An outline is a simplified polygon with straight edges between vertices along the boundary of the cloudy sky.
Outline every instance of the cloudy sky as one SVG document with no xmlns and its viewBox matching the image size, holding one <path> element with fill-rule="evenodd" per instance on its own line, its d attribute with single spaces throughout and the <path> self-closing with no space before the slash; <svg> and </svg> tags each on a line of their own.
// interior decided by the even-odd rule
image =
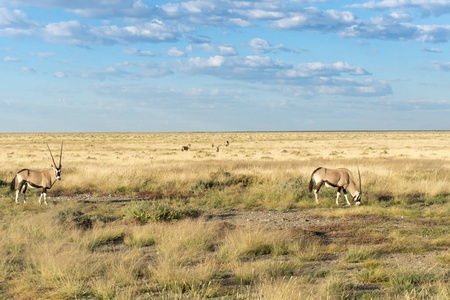
<svg viewBox="0 0 450 300">
<path fill-rule="evenodd" d="M 450 0 L 374 0 L 360 1 L 254 0 L 244 1 L 222 0 L 167 1 L 123 0 L 98 1 L 86 0 L 0 0 L 0 132 L 13 132 L 146 131 L 150 132 L 183 131 L 406 130 L 450 130 Z"/>
</svg>

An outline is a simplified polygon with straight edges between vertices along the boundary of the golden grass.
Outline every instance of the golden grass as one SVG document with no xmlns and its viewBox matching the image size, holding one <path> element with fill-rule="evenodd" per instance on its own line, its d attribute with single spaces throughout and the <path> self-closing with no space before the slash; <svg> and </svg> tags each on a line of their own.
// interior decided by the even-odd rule
<svg viewBox="0 0 450 300">
<path fill-rule="evenodd" d="M 53 189 L 66 193 L 74 192 L 113 193 L 119 191 L 132 192 L 142 190 L 188 190 L 196 181 L 207 178 L 221 171 L 235 175 L 250 174 L 267 181 L 278 182 L 291 178 L 308 178 L 317 166 L 338 167 L 347 167 L 356 175 L 357 167 L 361 169 L 364 191 L 382 190 L 388 196 L 396 196 L 400 194 L 419 194 L 434 195 L 448 191 L 450 160 L 450 132 L 345 132 L 327 133 L 275 132 L 271 133 L 166 133 L 80 134 L 0 134 L 0 144 L 3 150 L 0 154 L 1 169 L 0 179 L 9 183 L 16 172 L 23 168 L 46 168 L 51 166 L 51 159 L 45 144 L 49 143 L 58 163 L 60 141 L 64 141 L 62 181 L 57 183 Z M 230 140 L 230 145 L 217 153 L 211 147 L 212 142 L 218 143 Z M 192 144 L 191 150 L 182 152 L 180 146 L 188 142 Z"/>
<path fill-rule="evenodd" d="M 0 297 L 11 298 L 18 294 L 25 298 L 68 299 L 81 298 L 122 299 L 186 298 L 201 299 L 209 298 L 254 299 L 335 299 L 347 294 L 355 296 L 365 294 L 357 289 L 367 284 L 375 285 L 380 298 L 407 296 L 411 299 L 420 299 L 424 296 L 445 298 L 448 293 L 446 277 L 448 273 L 448 250 L 448 234 L 444 227 L 439 231 L 420 230 L 420 222 L 430 222 L 427 218 L 421 218 L 413 228 L 389 229 L 388 240 L 379 244 L 367 244 L 355 245 L 351 240 L 331 242 L 306 230 L 295 230 L 263 229 L 251 226 L 234 226 L 225 222 L 206 222 L 201 219 L 189 219 L 168 223 L 131 224 L 125 219 L 105 222 L 97 221 L 92 228 L 78 228 L 61 221 L 61 212 L 83 210 L 86 215 L 95 216 L 100 209 L 91 205 L 66 203 L 35 210 L 23 210 L 23 206 L 15 205 L 10 214 L 2 216 L 0 230 L 0 291 Z M 441 251 L 432 261 L 434 267 L 423 272 L 412 265 L 408 267 L 401 261 L 386 262 L 386 258 L 404 253 L 424 255 L 428 251 Z M 369 225 L 358 219 L 348 219 L 352 233 L 358 234 L 358 226 L 363 228 Z M 387 218 L 376 226 L 388 229 L 391 221 Z M 403 284 L 399 292 L 395 292 L 397 281 Z M 4 202 L 1 208 L 6 208 L 9 204 Z M 393 274 L 396 282 L 389 281 Z"/>
<path fill-rule="evenodd" d="M 343 299 L 449 299 L 449 232 L 450 132 L 365 132 L 311 133 L 288 132 L 284 133 L 240 133 L 0 134 L 0 184 L 0 298 L 35 299 L 206 299 Z M 301 228 L 284 229 L 261 227 L 250 222 L 243 226 L 200 218 L 191 218 L 187 211 L 184 219 L 170 222 L 139 221 L 129 215 L 133 202 L 109 202 L 109 194 L 123 199 L 146 198 L 169 209 L 195 209 L 212 215 L 223 209 L 247 209 L 306 210 L 312 224 Z M 62 179 L 47 194 L 54 199 L 48 206 L 38 206 L 36 193 L 28 192 L 28 204 L 13 205 L 14 195 L 6 185 L 21 168 L 45 168 L 52 164 L 45 143 L 49 143 L 58 162 L 60 140 L 64 140 Z M 334 205 L 335 190 L 323 190 L 319 193 L 320 203 L 316 204 L 307 188 L 311 172 L 318 166 L 349 168 L 355 174 L 360 168 L 364 195 L 362 207 L 338 208 Z M 230 147 L 220 147 L 220 153 L 211 148 L 211 143 L 223 143 L 230 140 Z M 181 145 L 192 143 L 190 151 L 181 152 Z M 96 202 L 75 202 L 88 198 Z M 72 197 L 80 192 L 87 195 Z"/>
</svg>

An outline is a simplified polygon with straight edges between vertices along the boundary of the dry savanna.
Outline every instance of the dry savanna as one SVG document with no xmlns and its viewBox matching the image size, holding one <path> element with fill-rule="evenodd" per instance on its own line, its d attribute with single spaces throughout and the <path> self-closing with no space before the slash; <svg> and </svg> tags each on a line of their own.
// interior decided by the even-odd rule
<svg viewBox="0 0 450 300">
<path fill-rule="evenodd" d="M 220 133 L 100 133 L 0 134 L 0 299 L 369 299 L 450 299 L 450 131 L 432 132 L 242 132 Z M 311 173 L 318 167 L 350 169 L 359 187 L 358 168 L 361 175 L 362 199 L 360 206 L 347 206 L 342 193 L 337 207 L 335 188 L 321 188 L 318 204 L 308 189 Z M 47 193 L 47 205 L 39 205 L 40 190 L 28 188 L 27 203 L 15 203 L 15 192 L 10 190 L 10 184 L 18 170 L 50 168 L 52 161 L 46 143 L 58 164 L 63 140 L 61 179 Z"/>
</svg>

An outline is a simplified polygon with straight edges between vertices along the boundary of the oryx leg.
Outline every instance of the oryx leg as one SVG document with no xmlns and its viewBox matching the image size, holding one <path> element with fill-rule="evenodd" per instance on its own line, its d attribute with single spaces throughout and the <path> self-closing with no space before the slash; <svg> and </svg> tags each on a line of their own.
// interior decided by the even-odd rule
<svg viewBox="0 0 450 300">
<path fill-rule="evenodd" d="M 336 204 L 337 205 L 339 205 L 338 199 L 339 201 L 340 192 L 342 188 L 340 187 L 337 188 Z"/>
<path fill-rule="evenodd" d="M 347 196 L 347 192 L 346 189 L 343 189 L 345 198 L 346 201 L 348 206 L 350 206 L 351 205 L 349 201 Z"/>
<path fill-rule="evenodd" d="M 318 203 L 318 193 L 322 185 L 323 185 L 323 181 L 321 181 L 317 184 L 316 185 L 313 190 L 314 192 L 316 203 Z"/>
<path fill-rule="evenodd" d="M 23 203 L 27 204 L 26 203 L 25 193 L 27 189 L 27 184 L 26 182 L 22 182 L 19 184 L 19 188 L 17 192 L 16 193 L 16 203 L 17 201 L 17 197 L 19 192 L 22 190 Z"/>
<path fill-rule="evenodd" d="M 19 182 L 18 189 L 16 190 L 16 194 L 15 201 L 17 205 L 18 203 L 18 196 L 22 186 L 21 185 Z"/>
<path fill-rule="evenodd" d="M 44 188 L 40 196 L 39 200 L 39 204 L 41 204 L 41 200 L 43 196 L 44 200 L 45 205 L 48 205 L 46 201 L 46 189 Z"/>
<path fill-rule="evenodd" d="M 18 205 L 18 196 L 20 192 L 21 191 L 24 184 L 24 182 L 18 182 L 18 187 L 16 191 L 16 196 L 15 201 Z"/>
</svg>

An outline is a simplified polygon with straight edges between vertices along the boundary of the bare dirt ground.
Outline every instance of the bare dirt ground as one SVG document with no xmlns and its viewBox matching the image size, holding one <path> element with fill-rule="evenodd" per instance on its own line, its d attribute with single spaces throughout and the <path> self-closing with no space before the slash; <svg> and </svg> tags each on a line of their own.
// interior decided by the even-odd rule
<svg viewBox="0 0 450 300">
<path fill-rule="evenodd" d="M 218 210 L 203 212 L 200 218 L 207 222 L 223 221 L 238 226 L 247 226 L 271 229 L 307 229 L 311 227 L 337 223 L 335 219 L 320 217 L 314 209 L 302 210 L 291 210 L 287 211 L 271 210 L 244 210 L 233 209 L 229 210 Z M 105 202 L 116 203 L 128 203 L 134 200 L 125 197 L 104 195 L 99 197 L 93 197 L 90 195 L 86 194 L 67 197 L 55 197 L 54 201 L 62 201 L 66 200 L 89 203 Z M 140 201 L 155 201 L 147 199 L 134 199 Z M 341 208 L 347 208 L 347 206 L 341 206 Z"/>
</svg>

